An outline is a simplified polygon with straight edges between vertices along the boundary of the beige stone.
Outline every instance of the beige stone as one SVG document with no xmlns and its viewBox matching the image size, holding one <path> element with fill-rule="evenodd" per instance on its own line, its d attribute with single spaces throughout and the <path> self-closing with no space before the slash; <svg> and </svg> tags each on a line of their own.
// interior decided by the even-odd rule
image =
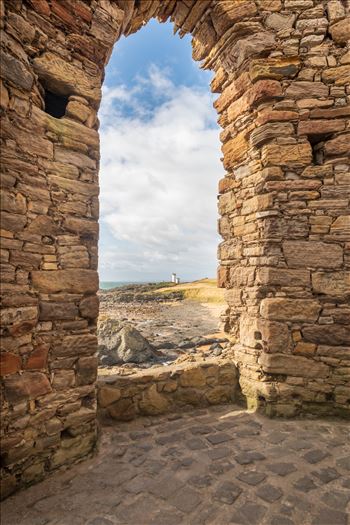
<svg viewBox="0 0 350 525">
<path fill-rule="evenodd" d="M 326 268 L 336 268 L 341 266 L 343 262 L 343 250 L 339 244 L 318 242 L 316 241 L 285 241 L 283 244 L 283 252 L 289 267 L 301 267 Z"/>
<path fill-rule="evenodd" d="M 169 407 L 169 402 L 166 397 L 158 393 L 156 385 L 151 385 L 149 388 L 143 391 L 142 398 L 139 404 L 141 413 L 148 415 L 155 415 L 160 414 L 166 412 Z"/>
<path fill-rule="evenodd" d="M 350 295 L 350 272 L 348 271 L 337 272 L 331 271 L 333 272 L 316 272 L 312 274 L 312 283 L 313 291 L 320 294 L 325 294 L 329 296 L 333 296 L 342 295 L 340 296 Z"/>
<path fill-rule="evenodd" d="M 47 271 L 35 271 L 31 272 L 33 287 L 39 291 L 45 293 L 69 292 L 74 293 L 92 293 L 98 291 L 98 276 L 96 271 L 92 270 L 79 270 L 71 269 L 69 270 L 62 270 L 46 272 Z"/>
<path fill-rule="evenodd" d="M 98 401 L 99 405 L 103 408 L 107 407 L 121 398 L 121 393 L 120 389 L 113 386 L 104 385 L 100 385 L 99 389 L 98 390 Z"/>
<path fill-rule="evenodd" d="M 51 52 L 44 52 L 41 56 L 34 59 L 33 64 L 34 69 L 37 74 L 53 92 L 58 92 L 63 95 L 68 95 L 75 94 L 83 96 L 96 105 L 99 101 L 101 96 L 99 86 L 100 77 L 96 76 L 89 76 L 81 69 L 66 61 L 58 55 Z"/>
<path fill-rule="evenodd" d="M 264 371 L 269 374 L 280 374 L 303 377 L 326 377 L 329 373 L 329 367 L 323 363 L 312 360 L 305 357 L 279 354 L 269 354 L 263 353 L 259 359 L 259 363 Z"/>
<path fill-rule="evenodd" d="M 201 368 L 194 367 L 190 368 L 184 369 L 180 376 L 179 380 L 179 384 L 184 387 L 192 387 L 197 388 L 204 387 L 206 384 L 206 380 L 205 375 Z"/>
<path fill-rule="evenodd" d="M 293 168 L 299 168 L 310 164 L 312 157 L 312 151 L 309 143 L 301 143 L 303 144 L 287 145 L 268 144 L 263 146 L 262 151 L 262 161 L 264 166 L 271 166 L 275 165 Z"/>
<path fill-rule="evenodd" d="M 261 301 L 260 310 L 262 317 L 269 319 L 280 321 L 316 321 L 322 306 L 318 301 L 310 299 L 297 299 L 275 298 L 266 298 Z"/>
</svg>

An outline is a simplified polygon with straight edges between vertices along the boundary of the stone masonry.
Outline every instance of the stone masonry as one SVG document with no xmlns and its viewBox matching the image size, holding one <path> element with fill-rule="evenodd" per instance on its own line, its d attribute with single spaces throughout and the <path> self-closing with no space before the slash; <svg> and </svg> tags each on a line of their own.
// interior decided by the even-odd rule
<svg viewBox="0 0 350 525">
<path fill-rule="evenodd" d="M 99 140 L 97 115 L 105 66 L 117 39 L 138 30 L 154 16 L 161 22 L 170 18 L 179 34 L 192 33 L 193 58 L 215 74 L 210 88 L 219 95 L 215 104 L 219 117 L 225 175 L 219 183 L 219 229 L 221 233 L 219 283 L 227 289 L 226 329 L 236 341 L 233 359 L 239 368 L 241 388 L 251 407 L 261 406 L 269 415 L 290 415 L 305 411 L 347 415 L 350 408 L 349 254 L 350 250 L 349 170 L 349 130 L 350 58 L 348 40 L 350 32 L 349 1 L 345 0 L 8 0 L 0 3 L 1 17 L 2 209 L 1 224 L 2 340 L 1 363 L 2 387 L 2 455 L 4 495 L 92 452 L 96 441 L 96 357 L 98 201 Z"/>
</svg>

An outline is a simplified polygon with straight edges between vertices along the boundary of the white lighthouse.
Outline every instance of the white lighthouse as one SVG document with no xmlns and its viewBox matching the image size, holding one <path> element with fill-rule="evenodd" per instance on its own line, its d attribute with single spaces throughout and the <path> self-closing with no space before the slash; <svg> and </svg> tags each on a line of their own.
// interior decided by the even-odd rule
<svg viewBox="0 0 350 525">
<path fill-rule="evenodd" d="M 171 281 L 172 283 L 176 283 L 177 277 L 176 278 L 176 273 L 172 273 Z"/>
</svg>

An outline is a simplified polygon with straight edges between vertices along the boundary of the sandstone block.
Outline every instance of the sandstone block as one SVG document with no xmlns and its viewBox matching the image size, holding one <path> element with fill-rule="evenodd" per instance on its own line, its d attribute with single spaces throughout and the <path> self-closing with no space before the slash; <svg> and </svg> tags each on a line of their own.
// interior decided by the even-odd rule
<svg viewBox="0 0 350 525">
<path fill-rule="evenodd" d="M 230 402 L 234 400 L 234 388 L 231 386 L 226 385 L 226 386 L 219 385 L 210 389 L 206 392 L 205 397 L 209 403 L 213 405 L 218 404 Z"/>
<path fill-rule="evenodd" d="M 2 77 L 13 85 L 17 88 L 21 88 L 26 91 L 30 91 L 32 87 L 33 83 L 33 76 L 28 70 L 26 66 L 20 61 L 9 54 L 1 51 L 1 61 Z"/>
<path fill-rule="evenodd" d="M 53 341 L 51 353 L 53 358 L 60 357 L 90 355 L 94 354 L 97 350 L 97 337 L 92 334 L 84 334 L 80 335 L 72 335 L 66 336 L 60 339 L 56 339 Z"/>
<path fill-rule="evenodd" d="M 321 135 L 327 133 L 334 133 L 345 129 L 346 122 L 343 120 L 310 120 L 306 121 L 300 121 L 298 125 L 298 135 Z"/>
<path fill-rule="evenodd" d="M 341 44 L 345 44 L 349 41 L 350 27 L 350 21 L 348 17 L 336 23 L 331 25 L 329 29 L 330 32 L 333 40 L 337 43 Z"/>
<path fill-rule="evenodd" d="M 83 357 L 79 358 L 77 365 L 76 376 L 76 385 L 84 385 L 91 384 L 95 382 L 97 375 L 98 359 L 95 355 L 90 357 Z"/>
<path fill-rule="evenodd" d="M 327 345 L 338 346 L 345 346 L 350 344 L 350 327 L 346 325 L 334 324 L 335 323 L 327 325 L 312 325 L 303 327 L 302 332 L 303 338 L 308 341 L 318 344 Z"/>
<path fill-rule="evenodd" d="M 312 162 L 312 151 L 310 143 L 301 143 L 303 144 L 287 145 L 268 144 L 263 146 L 262 151 L 262 162 L 264 166 L 282 166 L 292 168 L 298 168 L 306 166 Z"/>
<path fill-rule="evenodd" d="M 32 283 L 34 288 L 35 289 L 42 293 L 56 293 L 60 292 L 81 293 L 95 293 L 98 289 L 98 275 L 96 271 L 83 269 L 72 269 L 68 270 L 48 271 L 35 271 L 31 272 Z"/>
<path fill-rule="evenodd" d="M 25 366 L 25 368 L 29 370 L 35 370 L 46 369 L 47 365 L 47 360 L 48 356 L 49 346 L 44 344 L 42 344 L 32 351 L 28 357 Z"/>
<path fill-rule="evenodd" d="M 350 294 L 350 272 L 346 271 L 340 272 L 336 272 L 316 272 L 312 274 L 312 283 L 313 291 L 317 293 L 330 295 L 333 296 L 345 296 Z"/>
<path fill-rule="evenodd" d="M 291 346 L 291 337 L 289 329 L 286 323 L 281 323 L 260 318 L 253 318 L 243 313 L 240 318 L 240 341 L 242 345 L 252 348 L 260 349 L 263 347 L 268 348 L 268 352 L 281 353 L 289 353 Z"/>
<path fill-rule="evenodd" d="M 322 80 L 327 83 L 333 83 L 337 86 L 338 84 L 339 86 L 348 85 L 350 81 L 350 65 L 344 65 L 342 66 L 336 67 L 325 70 L 322 73 Z"/>
<path fill-rule="evenodd" d="M 50 383 L 46 375 L 39 372 L 25 372 L 20 375 L 14 375 L 4 378 L 5 397 L 11 403 L 15 403 L 27 399 L 35 399 L 52 391 Z"/>
<path fill-rule="evenodd" d="M 267 142 L 275 138 L 283 136 L 292 136 L 294 133 L 294 128 L 292 124 L 288 123 L 269 123 L 259 127 L 254 130 L 251 134 L 250 138 L 251 142 L 254 147 L 258 147 Z"/>
<path fill-rule="evenodd" d="M 69 319 L 74 319 L 79 314 L 77 306 L 73 303 L 59 302 L 40 302 L 39 307 L 40 312 L 39 315 L 39 319 L 42 321 L 55 320 L 62 319 L 60 320 Z"/>
<path fill-rule="evenodd" d="M 188 387 L 199 388 L 206 386 L 206 378 L 204 373 L 202 369 L 197 367 L 192 368 L 188 368 L 183 370 L 180 376 L 179 380 L 179 384 L 184 387 Z"/>
<path fill-rule="evenodd" d="M 335 268 L 340 267 L 343 263 L 343 251 L 341 246 L 337 244 L 331 244 L 314 241 L 285 241 L 283 244 L 283 250 L 285 258 L 289 267 L 303 267 L 326 268 Z"/>
<path fill-rule="evenodd" d="M 314 377 L 327 377 L 329 373 L 329 367 L 323 363 L 300 356 L 276 354 L 268 354 L 264 353 L 260 356 L 258 361 L 265 373 L 272 374 L 282 374 L 291 376 L 311 378 Z"/>
<path fill-rule="evenodd" d="M 329 88 L 321 82 L 301 81 L 293 81 L 287 89 L 286 92 L 286 96 L 289 97 L 298 99 L 301 98 L 308 98 L 313 97 L 317 98 L 322 97 L 327 97 L 329 93 Z"/>
<path fill-rule="evenodd" d="M 326 142 L 325 143 L 324 148 L 325 154 L 330 156 L 350 154 L 350 144 L 349 140 L 350 138 L 350 134 L 342 134 Z"/>
<path fill-rule="evenodd" d="M 118 420 L 125 421 L 130 421 L 135 417 L 136 413 L 136 409 L 134 404 L 131 399 L 120 399 L 119 401 L 115 402 L 107 407 L 107 411 L 111 418 Z"/>
<path fill-rule="evenodd" d="M 262 284 L 271 286 L 302 287 L 309 287 L 311 283 L 310 278 L 310 271 L 305 269 L 289 269 L 269 267 L 262 267 L 257 270 L 257 276 L 256 280 L 258 284 Z"/>
<path fill-rule="evenodd" d="M 139 403 L 139 407 L 142 414 L 149 415 L 157 415 L 166 412 L 169 407 L 169 402 L 166 397 L 157 392 L 157 388 L 155 384 L 150 386 L 150 387 L 143 391 L 141 400 Z"/>
<path fill-rule="evenodd" d="M 26 199 L 22 194 L 18 193 L 16 194 L 5 190 L 1 190 L 0 199 L 0 204 L 1 210 L 11 213 L 18 214 L 24 214 L 26 211 Z"/>
<path fill-rule="evenodd" d="M 8 352 L 0 352 L 0 375 L 3 376 L 14 374 L 20 370 L 22 364 L 21 357 L 12 353 Z"/>
<path fill-rule="evenodd" d="M 345 17 L 345 11 L 344 6 L 340 0 L 329 0 L 327 3 L 327 9 L 328 17 L 331 23 L 337 22 Z"/>
<path fill-rule="evenodd" d="M 121 392 L 119 388 L 102 384 L 99 384 L 98 389 L 98 399 L 99 405 L 103 408 L 107 407 L 115 402 L 120 400 L 121 396 Z"/>
<path fill-rule="evenodd" d="M 331 233 L 338 235 L 344 236 L 345 237 L 349 237 L 350 235 L 350 215 L 343 215 L 339 217 L 332 223 L 331 228 Z"/>
<path fill-rule="evenodd" d="M 58 55 L 51 52 L 44 52 L 41 56 L 34 59 L 33 66 L 40 79 L 46 84 L 47 88 L 54 92 L 58 92 L 62 95 L 70 95 L 75 94 L 80 95 L 86 98 L 96 105 L 99 101 L 101 95 L 99 86 L 101 80 L 98 75 L 89 75 L 80 69 Z"/>
<path fill-rule="evenodd" d="M 276 31 L 278 31 L 286 29 L 291 29 L 293 26 L 295 19 L 296 18 L 294 14 L 288 14 L 272 13 L 272 14 L 268 16 L 265 23 L 266 23 L 267 27 L 269 27 L 275 30 Z"/>
<path fill-rule="evenodd" d="M 260 313 L 263 318 L 281 321 L 316 321 L 318 317 L 321 307 L 320 303 L 318 301 L 310 299 L 297 299 L 275 298 L 266 298 L 261 301 L 260 308 Z"/>
<path fill-rule="evenodd" d="M 214 6 L 212 20 L 213 18 L 213 23 L 216 33 L 221 36 L 235 23 L 243 19 L 243 17 L 250 17 L 255 15 L 257 10 L 255 3 L 251 0 L 244 0 L 237 4 L 236 3 L 230 4 L 223 4 L 219 3 Z"/>
<path fill-rule="evenodd" d="M 85 456 L 90 453 L 93 449 L 96 441 L 95 433 L 91 433 L 84 436 L 80 436 L 70 438 L 66 438 L 62 444 L 61 448 L 56 451 L 50 459 L 50 469 L 54 469 L 62 465 L 68 464 L 81 457 Z"/>
<path fill-rule="evenodd" d="M 55 370 L 54 375 L 53 373 L 52 385 L 55 391 L 64 390 L 72 387 L 75 383 L 75 375 L 74 370 Z"/>
<path fill-rule="evenodd" d="M 97 318 L 99 310 L 99 300 L 98 296 L 94 295 L 90 295 L 85 297 L 80 301 L 79 306 L 80 315 L 83 317 L 90 319 L 94 319 Z"/>
<path fill-rule="evenodd" d="M 244 158 L 247 152 L 248 148 L 248 142 L 245 136 L 244 131 L 235 137 L 230 140 L 223 145 L 222 149 L 224 157 L 223 163 L 226 170 L 232 169 L 240 160 Z"/>
<path fill-rule="evenodd" d="M 304 355 L 307 356 L 314 355 L 316 350 L 316 345 L 313 343 L 309 343 L 301 341 L 299 342 L 298 342 L 294 350 L 294 354 Z"/>
</svg>

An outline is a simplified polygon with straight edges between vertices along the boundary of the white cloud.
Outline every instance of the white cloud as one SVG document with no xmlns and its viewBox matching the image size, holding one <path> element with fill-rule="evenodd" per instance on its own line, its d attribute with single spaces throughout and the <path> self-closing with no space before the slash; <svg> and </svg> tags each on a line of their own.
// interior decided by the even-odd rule
<svg viewBox="0 0 350 525">
<path fill-rule="evenodd" d="M 101 167 L 100 174 L 101 196 L 101 221 L 102 241 L 100 247 L 100 271 L 102 279 L 149 279 L 166 278 L 172 270 L 188 278 L 214 275 L 216 266 L 216 249 L 218 238 L 216 231 L 217 210 L 216 205 L 217 182 L 221 176 L 219 133 L 209 91 L 174 85 L 165 74 L 153 65 L 146 79 L 139 79 L 131 91 L 123 86 L 105 89 L 100 113 L 101 125 Z M 145 87 L 162 94 L 162 103 L 151 112 L 147 102 L 147 96 L 143 97 Z"/>
</svg>

